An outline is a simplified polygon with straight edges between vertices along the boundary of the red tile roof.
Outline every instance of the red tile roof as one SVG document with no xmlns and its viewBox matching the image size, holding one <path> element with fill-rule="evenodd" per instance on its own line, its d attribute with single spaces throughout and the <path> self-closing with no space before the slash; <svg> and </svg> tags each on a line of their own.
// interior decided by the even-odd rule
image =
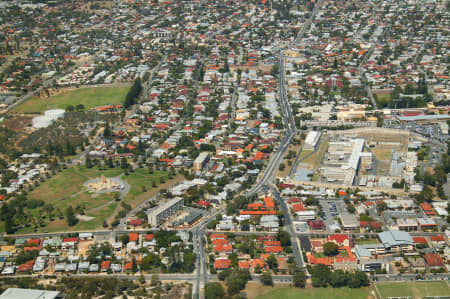
<svg viewBox="0 0 450 299">
<path fill-rule="evenodd" d="M 413 237 L 413 240 L 415 244 L 428 244 L 428 243 L 425 237 Z"/>
<path fill-rule="evenodd" d="M 327 241 L 334 241 L 339 244 L 341 244 L 345 241 L 349 239 L 348 236 L 349 235 L 341 234 L 337 234 L 333 235 L 330 235 L 327 237 Z"/>
<path fill-rule="evenodd" d="M 31 271 L 31 270 L 33 266 L 35 261 L 33 260 L 31 260 L 27 262 L 18 266 L 18 272 L 26 272 Z"/>
<path fill-rule="evenodd" d="M 213 241 L 212 239 L 212 244 L 215 245 L 224 245 L 228 244 L 228 240 L 224 239 L 214 239 Z"/>
<path fill-rule="evenodd" d="M 422 208 L 426 215 L 435 215 L 435 213 L 432 207 L 429 203 L 423 203 L 419 205 L 422 207 L 420 208 Z"/>
<path fill-rule="evenodd" d="M 132 262 L 129 262 L 124 265 L 124 270 L 131 270 L 132 268 Z"/>
<path fill-rule="evenodd" d="M 280 246 L 268 246 L 270 247 L 265 247 L 265 249 L 264 249 L 266 253 L 278 253 L 283 251 L 282 247 Z"/>
<path fill-rule="evenodd" d="M 211 234 L 210 237 L 212 240 L 217 239 L 227 239 L 227 236 L 225 234 L 221 234 L 219 233 L 217 234 Z"/>
<path fill-rule="evenodd" d="M 240 269 L 249 269 L 250 267 L 250 262 L 246 261 L 239 261 L 239 264 L 238 265 Z"/>
<path fill-rule="evenodd" d="M 272 198 L 270 197 L 266 197 L 264 198 L 265 206 L 268 210 L 270 210 L 274 209 L 274 203 Z"/>
<path fill-rule="evenodd" d="M 228 269 L 230 267 L 230 263 L 231 263 L 229 259 L 216 259 L 214 263 L 214 269 Z"/>
<path fill-rule="evenodd" d="M 232 245 L 216 245 L 218 246 L 214 246 L 214 251 L 217 252 L 232 252 Z"/>
<path fill-rule="evenodd" d="M 146 234 L 144 238 L 146 242 L 147 241 L 152 241 L 154 238 L 154 234 Z"/>
<path fill-rule="evenodd" d="M 129 240 L 130 242 L 134 242 L 138 241 L 139 237 L 140 236 L 136 233 L 129 233 Z"/>
<path fill-rule="evenodd" d="M 437 242 L 445 242 L 445 238 L 440 234 L 433 236 L 430 237 L 432 241 Z"/>
<path fill-rule="evenodd" d="M 108 269 L 109 269 L 111 262 L 112 261 L 106 260 L 108 261 L 103 261 L 101 264 L 101 269 L 107 270 Z"/>
<path fill-rule="evenodd" d="M 264 243 L 264 247 L 271 246 L 281 246 L 281 242 L 279 241 L 265 241 Z"/>
<path fill-rule="evenodd" d="M 264 268 L 265 264 L 265 261 L 261 259 L 253 259 L 251 263 L 252 264 L 252 268 L 257 268 L 259 266 L 260 268 Z"/>
<path fill-rule="evenodd" d="M 78 238 L 77 237 L 73 237 L 71 238 L 66 238 L 62 241 L 65 242 L 76 242 L 74 243 L 78 242 Z"/>
<path fill-rule="evenodd" d="M 427 263 L 430 267 L 443 267 L 444 265 L 444 263 L 442 259 L 438 254 L 428 253 L 424 255 L 424 257 Z"/>
</svg>

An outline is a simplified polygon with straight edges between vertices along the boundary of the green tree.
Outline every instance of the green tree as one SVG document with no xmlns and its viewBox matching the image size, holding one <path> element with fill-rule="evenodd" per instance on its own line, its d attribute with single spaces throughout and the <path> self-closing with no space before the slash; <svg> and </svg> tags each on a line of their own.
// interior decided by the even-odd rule
<svg viewBox="0 0 450 299">
<path fill-rule="evenodd" d="M 278 265 L 278 262 L 275 256 L 273 254 L 271 255 L 267 258 L 267 263 L 270 269 L 276 269 Z"/>
<path fill-rule="evenodd" d="M 90 155 L 87 155 L 85 160 L 85 164 L 86 168 L 92 168 L 93 165 L 91 160 L 89 156 Z"/>
<path fill-rule="evenodd" d="M 264 285 L 269 285 L 273 286 L 273 280 L 272 275 L 270 271 L 265 271 L 261 274 L 260 279 L 261 283 Z"/>
<path fill-rule="evenodd" d="M 75 215 L 75 214 L 74 210 L 72 206 L 68 206 L 66 210 L 66 220 L 69 226 L 75 226 L 73 225 L 77 224 L 78 220 Z"/>
<path fill-rule="evenodd" d="M 325 287 L 327 286 L 330 279 L 331 273 L 330 269 L 325 265 L 323 264 L 319 264 L 317 265 L 311 269 L 311 275 L 312 285 L 315 287 Z"/>
<path fill-rule="evenodd" d="M 217 282 L 210 282 L 205 285 L 205 298 L 208 299 L 221 299 L 225 297 L 225 292 L 221 284 Z"/>
<path fill-rule="evenodd" d="M 338 252 L 338 245 L 336 243 L 332 242 L 328 242 L 323 245 L 324 254 L 328 256 L 333 256 L 337 254 Z"/>
<path fill-rule="evenodd" d="M 298 271 L 293 274 L 293 283 L 295 287 L 304 288 L 306 285 L 306 275 L 304 271 Z"/>
</svg>

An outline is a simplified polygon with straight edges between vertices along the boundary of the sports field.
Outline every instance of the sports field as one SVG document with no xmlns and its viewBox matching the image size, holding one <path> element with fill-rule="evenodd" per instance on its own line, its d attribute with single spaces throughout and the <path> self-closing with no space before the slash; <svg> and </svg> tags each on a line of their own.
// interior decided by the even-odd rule
<svg viewBox="0 0 450 299">
<path fill-rule="evenodd" d="M 333 299 L 337 298 L 356 299 L 362 299 L 375 298 L 371 296 L 371 288 L 351 289 L 346 287 L 344 288 L 310 288 L 302 289 L 290 287 L 279 287 L 271 288 L 263 287 L 265 288 L 260 288 L 264 293 L 254 296 L 249 292 L 247 294 L 249 298 L 264 299 L 303 299 L 301 298 L 310 299 Z"/>
<path fill-rule="evenodd" d="M 45 110 L 59 108 L 64 109 L 69 105 L 75 106 L 81 104 L 85 106 L 85 109 L 89 109 L 94 107 L 113 104 L 123 104 L 124 101 L 129 89 L 129 86 L 123 86 L 119 87 L 100 87 L 78 88 L 66 91 L 56 95 L 45 98 L 34 97 L 15 107 L 12 112 L 19 113 L 43 113 Z"/>
<path fill-rule="evenodd" d="M 427 296 L 450 296 L 450 289 L 449 284 L 445 281 L 439 281 L 435 282 L 397 282 L 399 283 L 391 282 L 380 282 L 375 284 L 382 298 L 383 299 L 389 297 L 404 297 L 409 296 L 414 299 L 418 299 Z"/>
</svg>

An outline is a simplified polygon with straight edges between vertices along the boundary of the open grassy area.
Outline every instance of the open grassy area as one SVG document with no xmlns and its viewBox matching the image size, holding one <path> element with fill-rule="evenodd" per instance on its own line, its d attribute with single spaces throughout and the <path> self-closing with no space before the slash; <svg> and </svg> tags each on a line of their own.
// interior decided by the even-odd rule
<svg viewBox="0 0 450 299">
<path fill-rule="evenodd" d="M 290 287 L 260 287 L 259 292 L 252 294 L 249 291 L 247 294 L 248 298 L 265 299 L 297 299 L 301 298 L 314 299 L 333 299 L 337 298 L 356 299 L 362 299 L 375 298 L 370 296 L 371 292 L 371 288 L 351 289 L 346 287 L 344 288 L 310 288 L 302 289 Z"/>
<path fill-rule="evenodd" d="M 380 282 L 376 284 L 380 294 L 383 299 L 387 297 L 401 297 L 410 296 L 414 299 L 418 298 L 422 298 L 426 296 L 450 296 L 450 288 L 448 283 L 444 281 L 440 281 L 436 282 Z"/>
<path fill-rule="evenodd" d="M 184 177 L 181 175 L 176 176 L 169 180 L 169 172 L 160 170 L 154 170 L 152 174 L 149 174 L 148 170 L 143 168 L 137 168 L 134 172 L 121 178 L 126 181 L 130 184 L 130 191 L 124 199 L 124 201 L 134 207 L 136 206 L 144 200 L 154 195 L 162 189 L 167 189 L 172 186 L 176 183 L 184 180 Z M 152 187 L 152 182 L 156 183 L 157 187 Z M 146 190 L 144 192 L 143 187 L 145 186 Z M 164 183 L 160 183 L 162 178 Z"/>
<path fill-rule="evenodd" d="M 319 166 L 323 159 L 325 153 L 328 147 L 328 143 L 327 139 L 323 136 L 321 141 L 320 142 L 319 146 L 314 153 L 306 157 L 302 160 L 301 161 L 302 164 L 308 164 L 311 166 L 311 170 L 316 170 Z M 303 156 L 303 151 L 302 154 Z"/>
<path fill-rule="evenodd" d="M 106 177 L 114 177 L 119 175 L 124 171 L 120 168 L 108 169 L 104 171 L 100 171 L 94 168 L 89 169 L 83 166 L 77 166 L 75 167 L 71 167 L 62 171 L 41 184 L 41 185 L 29 193 L 28 198 L 33 199 L 42 200 L 46 203 L 52 204 L 54 208 L 63 210 L 69 205 L 75 206 L 85 204 L 91 209 L 104 203 L 113 198 L 111 195 L 105 194 L 90 194 L 82 189 L 85 181 L 101 176 L 102 174 Z"/>
<path fill-rule="evenodd" d="M 42 200 L 46 204 L 50 204 L 54 207 L 52 219 L 45 214 L 44 224 L 37 229 L 41 232 L 45 231 L 52 232 L 67 230 L 87 230 L 91 229 L 102 228 L 104 221 L 110 222 L 114 219 L 114 215 L 120 210 L 120 202 L 114 201 L 119 193 L 92 194 L 86 191 L 83 185 L 87 180 L 100 177 L 102 174 L 106 177 L 115 177 L 121 175 L 124 171 L 120 168 L 116 168 L 101 170 L 95 167 L 89 169 L 84 166 L 73 166 L 58 173 L 28 193 L 28 199 Z M 121 200 L 134 207 L 156 194 L 162 189 L 167 189 L 185 178 L 180 175 L 175 176 L 169 179 L 169 171 L 155 170 L 151 174 L 147 169 L 138 169 L 128 175 L 124 175 L 120 178 L 130 184 L 130 192 Z M 70 205 L 74 207 L 83 206 L 87 217 L 91 217 L 93 219 L 81 220 L 74 227 L 68 227 L 65 219 L 59 219 L 57 215 L 64 215 L 65 209 Z M 37 219 L 41 218 L 44 213 L 41 207 L 33 209 L 26 209 L 27 214 Z M 34 225 L 21 228 L 17 233 L 30 233 L 35 231 Z M 0 229 L 3 229 L 3 223 L 0 223 Z"/>
<path fill-rule="evenodd" d="M 83 104 L 87 110 L 88 109 L 98 106 L 113 104 L 122 104 L 129 89 L 129 87 L 94 87 L 90 88 L 80 88 L 66 91 L 56 95 L 45 98 L 34 97 L 14 108 L 12 112 L 21 113 L 43 113 L 45 110 L 59 108 L 64 109 L 69 105 L 73 105 L 74 107 L 79 104 Z"/>
</svg>

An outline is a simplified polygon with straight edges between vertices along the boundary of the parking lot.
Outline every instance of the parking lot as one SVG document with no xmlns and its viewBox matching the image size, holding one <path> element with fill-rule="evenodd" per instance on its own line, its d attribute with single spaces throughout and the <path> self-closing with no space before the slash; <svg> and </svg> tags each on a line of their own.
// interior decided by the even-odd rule
<svg viewBox="0 0 450 299">
<path fill-rule="evenodd" d="M 448 139 L 448 135 L 442 133 L 439 125 L 435 124 L 427 124 L 405 123 L 401 123 L 395 120 L 385 120 L 383 127 L 397 129 L 402 129 L 417 133 L 435 140 L 439 140 L 441 142 L 446 142 Z"/>
<path fill-rule="evenodd" d="M 324 199 L 319 201 L 322 208 L 322 215 L 320 215 L 326 227 L 327 232 L 330 233 L 335 232 L 332 230 L 333 226 L 335 227 L 337 223 L 338 225 L 338 221 L 336 220 L 343 211 L 346 212 L 346 208 L 345 204 L 343 200 L 328 200 Z"/>
</svg>

